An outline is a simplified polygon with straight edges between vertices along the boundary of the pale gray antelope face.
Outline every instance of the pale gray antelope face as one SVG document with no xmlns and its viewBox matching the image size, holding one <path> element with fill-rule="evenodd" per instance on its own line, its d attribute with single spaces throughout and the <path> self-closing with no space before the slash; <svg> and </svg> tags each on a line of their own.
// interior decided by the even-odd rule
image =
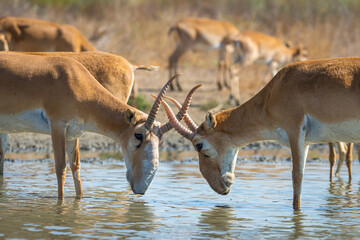
<svg viewBox="0 0 360 240">
<path fill-rule="evenodd" d="M 234 172 L 238 150 L 237 146 L 232 146 L 230 137 L 227 133 L 217 130 L 215 118 L 212 113 L 208 113 L 205 122 L 200 125 L 193 137 L 192 143 L 199 156 L 199 165 L 200 171 L 213 190 L 219 194 L 225 195 L 229 193 L 231 186 L 234 182 L 235 178 Z"/>
<path fill-rule="evenodd" d="M 199 159 L 199 165 L 200 171 L 211 187 L 216 192 L 220 194 L 225 195 L 230 192 L 230 188 L 233 183 L 235 178 L 234 173 L 238 148 L 230 144 L 232 142 L 229 134 L 216 128 L 216 123 L 215 116 L 211 113 L 207 114 L 204 122 L 199 127 L 190 124 L 184 119 L 190 130 L 181 125 L 168 105 L 163 100 L 163 104 L 170 122 L 174 129 L 187 139 L 191 141 L 195 149 L 198 153 Z"/>
<path fill-rule="evenodd" d="M 162 134 L 159 130 L 160 123 L 154 122 L 150 130 L 145 127 L 145 123 L 135 124 L 130 134 L 131 134 L 127 146 L 123 150 L 125 158 L 125 162 L 127 169 L 126 176 L 129 183 L 134 193 L 139 194 L 144 194 L 150 185 L 154 177 L 158 167 L 159 161 L 159 149 L 161 141 Z"/>
<path fill-rule="evenodd" d="M 167 82 L 158 95 L 148 116 L 144 114 L 138 114 L 139 112 L 132 109 L 128 109 L 125 115 L 125 121 L 129 124 L 129 128 L 126 131 L 126 137 L 123 137 L 122 142 L 124 156 L 127 169 L 126 176 L 129 183 L 132 189 L 135 194 L 144 194 L 150 185 L 155 175 L 159 162 L 159 147 L 161 144 L 162 137 L 168 130 L 160 127 L 160 123 L 155 121 L 156 116 L 162 100 L 169 85 L 178 75 L 176 75 Z"/>
</svg>

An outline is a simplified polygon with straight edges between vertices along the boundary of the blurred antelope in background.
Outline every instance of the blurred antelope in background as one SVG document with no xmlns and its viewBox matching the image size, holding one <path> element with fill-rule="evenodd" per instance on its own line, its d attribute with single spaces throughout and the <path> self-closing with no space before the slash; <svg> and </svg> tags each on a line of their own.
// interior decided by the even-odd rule
<svg viewBox="0 0 360 240">
<path fill-rule="evenodd" d="M 222 21 L 205 18 L 184 18 L 179 21 L 169 30 L 168 35 L 173 34 L 176 42 L 176 47 L 169 58 L 169 75 L 171 76 L 177 73 L 177 69 L 179 60 L 188 50 L 195 49 L 204 50 L 219 49 L 218 77 L 217 81 L 218 89 L 221 90 L 224 86 L 229 88 L 229 70 L 231 54 L 234 52 L 234 45 L 239 37 L 239 30 L 234 25 L 227 21 Z M 176 84 L 179 91 L 183 89 L 176 78 Z M 174 86 L 170 85 L 171 90 L 174 90 Z"/>
<path fill-rule="evenodd" d="M 170 108 L 164 104 L 171 125 L 183 136 L 191 141 L 199 156 L 200 171 L 215 192 L 221 194 L 228 194 L 235 178 L 234 172 L 239 148 L 252 142 L 266 140 L 276 140 L 282 144 L 291 148 L 292 160 L 293 202 L 293 208 L 297 210 L 301 208 L 301 190 L 309 144 L 324 142 L 356 142 L 360 141 L 360 109 L 357 103 L 360 101 L 360 58 L 335 58 L 322 60 L 299 62 L 288 65 L 278 72 L 262 90 L 247 102 L 235 108 L 224 111 L 215 115 L 211 113 L 207 114 L 205 120 L 201 125 L 190 130 L 183 126 L 176 119 Z"/>
<path fill-rule="evenodd" d="M 346 147 L 346 143 L 342 142 L 338 143 L 337 142 L 339 149 L 339 159 L 337 167 L 335 172 L 335 176 L 339 176 L 339 174 L 342 164 L 345 160 L 348 171 L 348 177 L 350 183 L 352 179 L 352 171 L 353 153 L 352 155 L 353 147 L 354 143 L 349 143 Z M 333 143 L 329 143 L 329 147 L 330 155 L 329 153 L 330 169 L 330 181 L 332 181 L 332 178 L 334 174 L 334 167 L 336 160 L 336 152 Z M 360 163 L 360 150 L 358 147 L 358 157 Z"/>
<path fill-rule="evenodd" d="M 267 65 L 268 69 L 262 81 L 265 82 L 276 74 L 280 67 L 292 62 L 302 61 L 307 60 L 307 51 L 300 47 L 291 47 L 288 43 L 286 44 L 274 37 L 259 32 L 249 31 L 245 31 L 241 33 L 241 36 L 236 48 L 237 49 L 237 53 L 235 62 L 240 64 L 242 67 L 250 65 L 256 62 L 259 62 Z"/>
<path fill-rule="evenodd" d="M 242 32 L 236 47 L 235 63 L 232 68 L 232 81 L 231 86 L 230 102 L 235 101 L 236 106 L 240 104 L 239 93 L 239 75 L 243 67 L 248 66 L 256 62 L 259 62 L 267 65 L 268 67 L 263 79 L 262 84 L 266 82 L 277 73 L 278 69 L 284 65 L 293 62 L 307 60 L 307 51 L 300 47 L 291 47 L 276 38 L 259 32 L 249 31 Z"/>
<path fill-rule="evenodd" d="M 11 17 L 2 17 L 0 20 L 0 34 L 4 36 L 8 46 L 8 50 L 15 51 L 32 52 L 71 51 L 75 52 L 86 51 L 93 51 L 97 49 L 81 34 L 81 32 L 71 25 L 61 24 L 35 19 Z M 5 50 L 4 48 L 2 49 L 0 44 L 0 50 Z"/>
</svg>

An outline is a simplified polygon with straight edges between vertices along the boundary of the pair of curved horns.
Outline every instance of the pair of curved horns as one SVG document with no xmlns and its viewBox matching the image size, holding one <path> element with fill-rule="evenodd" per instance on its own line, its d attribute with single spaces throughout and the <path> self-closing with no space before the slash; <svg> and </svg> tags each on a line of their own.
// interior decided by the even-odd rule
<svg viewBox="0 0 360 240">
<path fill-rule="evenodd" d="M 156 98 L 145 123 L 145 128 L 149 130 L 150 130 L 154 122 L 158 111 L 162 100 L 163 99 L 168 87 L 174 79 L 180 75 L 182 74 L 180 73 L 179 73 L 170 78 L 170 79 L 163 87 Z"/>
<path fill-rule="evenodd" d="M 182 120 L 184 117 L 184 120 L 187 125 L 191 130 L 191 131 L 196 132 L 197 128 L 197 126 L 193 121 L 189 115 L 188 116 L 187 111 L 190 105 L 193 93 L 200 87 L 203 85 L 201 83 L 190 90 L 183 104 L 182 105 L 174 99 L 170 97 L 165 96 L 165 99 L 166 98 L 173 102 L 179 110 L 175 117 L 178 122 Z M 164 134 L 173 128 L 173 127 L 170 121 L 169 122 L 161 126 L 160 130 L 161 134 Z M 163 99 L 162 103 L 166 111 L 167 109 L 170 111 L 174 114 L 170 108 L 164 100 Z M 151 95 L 155 98 L 157 97 L 153 95 Z"/>
<path fill-rule="evenodd" d="M 164 133 L 172 129 L 173 128 L 181 135 L 191 141 L 196 134 L 197 128 L 198 128 L 191 118 L 187 113 L 191 100 L 193 94 L 198 88 L 202 86 L 202 84 L 200 84 L 191 89 L 182 105 L 179 103 L 174 99 L 170 97 L 164 97 L 166 98 L 173 102 L 179 110 L 179 111 L 175 117 L 175 115 L 169 106 L 165 101 L 162 101 L 163 106 L 166 112 L 169 122 L 165 124 L 161 127 L 161 132 Z M 187 125 L 190 129 L 190 130 L 182 125 L 180 122 L 184 117 L 184 120 Z"/>
</svg>

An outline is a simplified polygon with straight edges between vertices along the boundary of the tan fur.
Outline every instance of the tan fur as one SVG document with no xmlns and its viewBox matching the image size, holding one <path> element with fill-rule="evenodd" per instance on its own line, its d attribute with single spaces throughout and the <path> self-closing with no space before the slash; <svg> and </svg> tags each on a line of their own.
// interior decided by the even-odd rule
<svg viewBox="0 0 360 240">
<path fill-rule="evenodd" d="M 335 174 L 337 177 L 342 163 L 345 159 L 348 159 L 347 152 L 348 152 L 347 148 L 346 143 L 342 142 L 337 142 L 339 153 L 339 159 L 338 166 L 336 170 L 336 174 Z M 330 180 L 332 183 L 334 172 L 334 168 L 336 161 L 336 153 L 335 148 L 333 143 L 329 143 L 329 154 L 330 172 Z M 351 172 L 349 175 L 349 179 L 351 182 Z M 345 161 L 348 162 L 348 160 Z"/>
<path fill-rule="evenodd" d="M 85 52 L 75 53 L 71 52 L 37 53 L 23 53 L 25 54 L 49 56 L 68 57 L 76 60 L 82 64 L 100 84 L 121 101 L 126 103 L 129 97 L 131 88 L 134 83 L 134 71 L 138 69 L 155 70 L 156 66 L 146 66 L 142 65 L 138 66 L 132 64 L 122 57 L 118 55 L 109 53 L 93 51 L 91 52 Z M 82 190 L 80 178 L 80 161 L 78 144 L 78 140 L 74 141 L 72 146 L 67 147 L 72 151 L 69 155 L 70 164 L 74 178 L 75 186 L 77 195 L 82 195 Z M 0 146 L 1 161 L 0 164 L 0 174 L 3 175 L 3 169 L 6 146 Z M 1 134 L 0 139 L 4 138 L 6 142 L 7 135 Z"/>
<path fill-rule="evenodd" d="M 63 196 L 63 187 L 65 172 L 65 141 L 68 137 L 69 125 L 73 120 L 91 130 L 110 137 L 119 142 L 125 155 L 128 155 L 134 172 L 138 172 L 142 165 L 144 145 L 159 141 L 158 127 L 160 124 L 156 122 L 150 131 L 143 126 L 147 118 L 146 114 L 120 101 L 104 88 L 89 72 L 86 68 L 77 61 L 68 57 L 61 57 L 53 55 L 34 55 L 9 52 L 2 52 L 0 56 L 0 115 L 16 114 L 28 110 L 40 108 L 44 110 L 50 122 L 51 132 L 53 143 L 59 187 L 59 196 Z M 131 143 L 135 141 L 133 132 L 145 135 L 143 144 L 134 150 Z M 127 111 L 133 111 L 136 122 L 130 125 L 125 117 Z M 131 175 L 128 179 L 132 187 L 142 176 Z M 155 164 L 157 168 L 157 152 L 150 155 L 155 157 Z M 77 141 L 72 145 L 77 149 Z M 71 168 L 76 170 L 75 166 Z"/>
<path fill-rule="evenodd" d="M 70 25 L 54 23 L 41 20 L 27 18 L 7 17 L 2 17 L 0 20 L 0 33 L 4 34 L 8 44 L 10 51 L 21 51 L 25 52 L 34 51 L 38 52 L 61 51 L 72 51 L 76 52 L 85 51 L 95 51 L 96 49 L 76 28 Z"/>
<path fill-rule="evenodd" d="M 134 71 L 139 70 L 137 69 L 152 71 L 157 70 L 158 66 L 146 65 L 134 65 L 132 64 L 124 58 L 116 54 L 98 51 L 93 51 L 89 52 L 82 52 L 78 53 L 70 52 L 56 52 L 52 53 L 42 52 L 30 52 L 25 54 L 52 56 L 60 56 L 69 57 L 76 60 L 82 64 L 94 77 L 102 85 L 116 97 L 123 102 L 127 102 L 129 98 L 131 89 L 135 83 L 135 79 L 133 77 Z"/>
<path fill-rule="evenodd" d="M 252 64 L 256 61 L 260 60 L 269 66 L 268 74 L 272 73 L 272 71 L 277 70 L 277 68 L 289 63 L 297 61 L 302 61 L 306 60 L 306 51 L 301 47 L 291 47 L 274 37 L 259 32 L 249 31 L 241 32 L 241 36 L 239 42 L 240 54 L 240 58 L 239 60 L 242 66 L 246 66 Z"/>
<path fill-rule="evenodd" d="M 184 18 L 179 21 L 169 30 L 169 34 L 173 33 L 175 35 L 176 43 L 176 48 L 170 56 L 169 59 L 169 71 L 171 76 L 177 73 L 177 68 L 178 62 L 184 53 L 191 49 L 201 48 L 210 49 L 219 48 L 219 70 L 218 85 L 219 89 L 222 89 L 224 83 L 227 88 L 229 77 L 228 75 L 230 62 L 230 55 L 234 50 L 233 46 L 234 42 L 238 40 L 239 32 L 237 28 L 229 22 L 225 21 L 221 21 L 205 18 Z M 175 82 L 180 91 L 182 89 L 179 83 Z"/>
<path fill-rule="evenodd" d="M 305 161 L 309 144 L 319 142 L 359 140 L 353 136 L 349 136 L 352 132 L 360 130 L 360 125 L 354 125 L 350 128 L 344 129 L 344 121 L 351 121 L 355 123 L 360 120 L 360 109 L 358 103 L 360 99 L 360 58 L 338 58 L 322 60 L 299 62 L 286 66 L 255 96 L 241 106 L 216 114 L 210 125 L 211 119 L 207 114 L 206 121 L 197 129 L 197 133 L 191 141 L 196 149 L 200 149 L 199 158 L 200 170 L 213 189 L 218 193 L 225 194 L 229 192 L 231 183 L 223 179 L 223 166 L 229 166 L 235 162 L 228 162 L 224 165 L 225 157 L 235 149 L 256 141 L 267 140 L 274 140 L 283 141 L 291 147 L 293 166 L 292 176 L 294 192 L 293 205 L 294 209 L 300 209 L 301 188 L 305 165 Z M 340 124 L 331 132 L 326 132 L 323 127 L 332 124 Z M 283 140 L 285 132 L 288 140 Z M 211 125 L 216 126 L 209 129 Z"/>
<path fill-rule="evenodd" d="M 306 58 L 307 52 L 301 47 L 291 47 L 274 37 L 259 32 L 249 31 L 241 32 L 239 43 L 236 48 L 237 56 L 235 62 L 240 68 L 251 65 L 256 62 L 260 62 L 265 64 L 269 67 L 263 79 L 263 83 L 275 75 L 279 68 L 291 62 L 308 60 Z M 231 88 L 231 99 L 236 101 L 237 106 L 240 102 L 238 91 L 238 80 L 239 68 L 234 68 L 232 75 L 233 75 L 231 84 L 235 86 Z"/>
<path fill-rule="evenodd" d="M 348 143 L 347 148 L 345 144 L 346 143 L 341 142 L 339 144 L 338 142 L 339 150 L 339 159 L 337 167 L 335 172 L 335 176 L 339 176 L 339 174 L 342 164 L 345 160 L 348 171 L 348 175 L 349 181 L 350 183 L 352 179 L 352 171 L 353 153 L 352 155 L 353 147 L 353 143 Z M 329 149 L 330 155 L 329 153 L 330 171 L 330 180 L 332 180 L 332 176 L 334 171 L 334 167 L 336 160 L 336 154 L 335 149 L 333 145 L 333 143 L 329 143 Z M 360 148 L 358 148 L 358 152 L 359 160 L 360 162 Z"/>
</svg>

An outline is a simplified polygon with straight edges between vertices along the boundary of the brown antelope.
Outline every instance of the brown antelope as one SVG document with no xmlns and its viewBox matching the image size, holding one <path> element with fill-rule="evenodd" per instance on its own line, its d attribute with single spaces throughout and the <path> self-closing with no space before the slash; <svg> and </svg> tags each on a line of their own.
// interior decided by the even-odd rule
<svg viewBox="0 0 360 240">
<path fill-rule="evenodd" d="M 177 73 L 177 67 L 179 60 L 185 52 L 191 49 L 219 49 L 219 73 L 217 83 L 219 90 L 221 90 L 223 86 L 229 87 L 228 83 L 229 79 L 229 69 L 231 53 L 234 51 L 234 45 L 239 36 L 239 31 L 232 23 L 225 21 L 221 21 L 205 18 L 184 18 L 179 21 L 169 30 L 168 35 L 175 33 L 176 45 L 175 49 L 169 58 L 169 72 L 171 76 Z M 182 88 L 176 79 L 176 85 L 181 92 Z M 174 87 L 171 84 L 170 88 L 174 91 Z"/>
<path fill-rule="evenodd" d="M 165 107 L 171 124 L 181 135 L 191 141 L 198 153 L 201 173 L 216 192 L 220 194 L 228 194 L 234 181 L 234 170 L 239 148 L 249 143 L 264 140 L 275 140 L 291 148 L 293 167 L 292 173 L 293 187 L 293 209 L 300 209 L 301 187 L 309 144 L 324 142 L 334 142 L 338 141 L 353 142 L 360 140 L 360 109 L 357 103 L 360 99 L 360 58 L 337 58 L 322 60 L 299 62 L 288 65 L 278 72 L 266 86 L 250 100 L 238 107 L 224 111 L 215 115 L 211 113 L 207 114 L 204 122 L 194 131 L 190 131 L 179 123 L 174 117 L 170 109 Z"/>
<path fill-rule="evenodd" d="M 239 79 L 239 69 L 257 62 L 263 63 L 267 65 L 268 69 L 264 77 L 263 82 L 264 83 L 271 77 L 277 73 L 278 69 L 286 64 L 297 61 L 302 61 L 306 60 L 307 51 L 300 47 L 291 47 L 287 44 L 285 44 L 276 38 L 259 32 L 249 31 L 241 32 L 241 35 L 235 47 L 237 53 L 235 57 L 235 64 L 237 68 L 232 69 L 232 77 L 230 101 L 236 100 L 235 101 L 236 106 L 240 104 L 238 83 Z"/>
<path fill-rule="evenodd" d="M 74 155 L 73 149 L 77 148 L 77 139 L 86 131 L 98 133 L 109 137 L 120 143 L 123 152 L 127 169 L 126 175 L 134 193 L 144 194 L 151 182 L 157 169 L 159 156 L 158 148 L 165 131 L 155 119 L 161 100 L 168 86 L 174 78 L 170 79 L 160 92 L 148 115 L 120 101 L 102 86 L 89 72 L 84 66 L 74 59 L 67 57 L 30 55 L 11 52 L 2 52 L 0 56 L 0 131 L 4 133 L 21 132 L 25 131 L 30 127 L 19 124 L 17 119 L 25 119 L 33 124 L 30 130 L 37 133 L 51 134 L 55 159 L 55 164 L 58 186 L 58 196 L 63 198 L 66 167 L 65 154 Z M 79 167 L 70 162 L 77 196 L 82 194 Z M 34 117 L 34 110 L 38 115 Z M 75 159 L 71 156 L 70 161 Z"/>
<path fill-rule="evenodd" d="M 134 71 L 140 69 L 152 71 L 159 69 L 155 66 L 138 65 L 133 65 L 124 58 L 118 55 L 109 53 L 93 51 L 91 52 L 84 52 L 76 53 L 72 52 L 36 53 L 23 53 L 27 54 L 48 56 L 69 57 L 76 60 L 82 64 L 101 85 L 122 102 L 126 103 L 129 97 L 131 89 L 134 84 Z M 12 123 L 17 125 L 21 125 L 23 130 L 29 132 L 38 130 L 36 129 L 31 128 L 43 124 L 42 128 L 47 128 L 47 122 L 35 118 L 43 116 L 42 117 L 45 121 L 46 117 L 42 110 L 39 116 L 39 111 L 27 112 L 28 119 L 20 118 L 14 119 Z M 7 138 L 7 134 L 5 133 L 0 134 L 0 175 L 3 175 L 4 159 L 6 150 Z M 76 143 L 72 153 L 75 159 L 70 162 L 80 167 L 80 162 L 78 144 Z M 38 124 L 30 121 L 31 119 L 36 120 Z"/>
<path fill-rule="evenodd" d="M 348 159 L 348 148 L 344 142 L 337 142 L 339 153 L 339 159 L 335 175 L 338 176 L 342 162 L 346 159 Z M 329 153 L 330 171 L 330 180 L 332 183 L 334 172 L 334 168 L 336 161 L 336 152 L 334 147 L 334 143 L 330 142 L 329 144 L 328 142 L 329 148 Z M 351 172 L 349 175 L 349 179 L 351 179 Z M 348 162 L 348 160 L 345 161 Z"/>
<path fill-rule="evenodd" d="M 352 153 L 353 149 L 353 143 L 348 143 L 348 144 L 347 148 L 345 143 L 341 143 L 343 146 L 343 150 L 339 148 L 340 155 L 337 167 L 335 172 L 335 176 L 339 176 L 339 174 L 342 164 L 345 160 L 347 166 L 349 179 L 350 183 L 352 179 L 352 165 L 353 157 Z M 332 176 L 333 172 L 333 167 L 336 161 L 336 155 L 333 143 L 329 143 L 329 148 L 330 152 L 329 156 L 330 166 L 330 176 Z M 358 149 L 358 157 L 360 154 L 360 149 Z M 359 162 L 360 161 L 360 157 L 359 158 Z M 332 179 L 332 177 L 329 178 Z"/>
<path fill-rule="evenodd" d="M 8 45 L 8 49 L 12 51 L 18 51 L 27 52 L 31 51 L 40 52 L 65 51 L 72 51 L 76 52 L 85 51 L 93 51 L 97 49 L 74 27 L 70 25 L 66 25 L 35 19 L 11 17 L 2 17 L 0 20 L 0 33 L 2 33 L 5 38 Z"/>
<path fill-rule="evenodd" d="M 9 51 L 8 43 L 7 42 L 4 34 L 2 33 L 0 33 L 0 51 Z"/>
</svg>

